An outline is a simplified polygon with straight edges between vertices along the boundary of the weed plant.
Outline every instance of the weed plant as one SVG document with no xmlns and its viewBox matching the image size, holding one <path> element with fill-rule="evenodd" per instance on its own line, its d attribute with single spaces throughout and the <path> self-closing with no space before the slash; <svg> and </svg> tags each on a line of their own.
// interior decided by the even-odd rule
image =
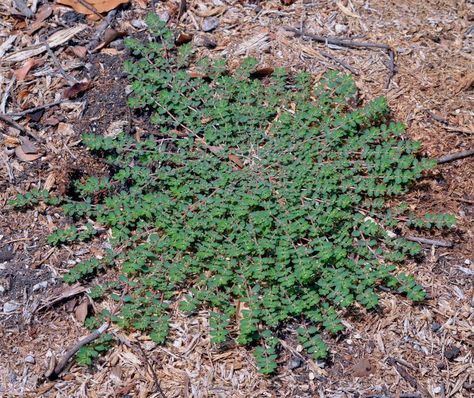
<svg viewBox="0 0 474 398">
<path fill-rule="evenodd" d="M 354 105 L 357 89 L 351 77 L 330 71 L 316 84 L 307 72 L 290 75 L 282 68 L 262 80 L 255 75 L 256 60 L 249 58 L 230 74 L 224 61 L 194 60 L 190 45 L 176 47 L 173 35 L 155 15 L 147 18 L 153 39 L 146 43 L 131 39 L 126 40 L 132 56 L 125 64 L 133 92 L 128 103 L 133 109 L 150 114 L 156 131 L 139 138 L 125 134 L 114 137 L 86 134 L 82 142 L 110 165 L 109 177 L 91 177 L 75 186 L 76 200 L 63 198 L 62 210 L 79 225 L 89 220 L 85 228 L 70 227 L 56 232 L 48 241 L 53 245 L 94 236 L 94 225 L 111 230 L 111 249 L 103 260 L 93 259 L 74 266 L 63 279 L 71 284 L 117 264 L 121 274 L 115 283 L 96 287 L 92 293 L 96 298 L 106 293 L 122 304 L 119 314 L 103 313 L 122 327 L 148 332 L 154 341 L 162 344 L 167 337 L 172 305 L 179 303 L 180 310 L 190 314 L 204 307 L 210 311 L 210 334 L 217 345 L 233 338 L 242 345 L 252 346 L 261 373 L 272 373 L 277 365 L 279 331 L 285 324 L 298 322 L 297 339 L 314 359 L 326 358 L 327 348 L 319 333 L 324 329 L 335 335 L 343 330 L 338 314 L 357 303 L 371 310 L 378 305 L 377 286 L 383 286 L 404 293 L 414 301 L 424 300 L 425 292 L 411 277 L 397 271 L 397 264 L 420 252 L 420 246 L 393 234 L 405 219 L 418 228 L 444 227 L 453 223 L 452 216 L 428 215 L 425 220 L 415 220 L 404 206 L 388 208 L 385 200 L 404 193 L 421 175 L 437 163 L 417 156 L 421 144 L 405 139 L 402 124 L 390 122 L 387 101 L 381 97 L 361 106 Z M 48 200 L 42 192 L 28 198 Z M 25 204 L 28 200 L 19 195 L 16 205 Z"/>
</svg>

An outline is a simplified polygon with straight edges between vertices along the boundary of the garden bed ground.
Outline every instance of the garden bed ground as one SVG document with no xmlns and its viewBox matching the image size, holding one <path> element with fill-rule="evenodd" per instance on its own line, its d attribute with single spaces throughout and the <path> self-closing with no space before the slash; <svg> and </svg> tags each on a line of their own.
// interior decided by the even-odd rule
<svg viewBox="0 0 474 398">
<path fill-rule="evenodd" d="M 206 312 L 188 318 L 176 313 L 168 345 L 156 348 L 147 338 L 136 334 L 125 336 L 132 343 L 117 345 L 89 369 L 72 365 L 55 382 L 43 378 L 53 357 L 58 358 L 87 332 L 80 321 L 85 286 L 61 286 L 59 276 L 80 259 L 102 255 L 103 242 L 50 249 L 45 237 L 68 221 L 58 214 L 50 214 L 41 208 L 24 212 L 13 211 L 5 203 L 17 193 L 35 186 L 65 193 L 71 180 L 91 171 L 98 172 L 104 167 L 80 146 L 80 134 L 91 131 L 106 134 L 119 127 L 135 133 L 152 128 L 146 118 L 133 115 L 126 105 L 126 80 L 120 69 L 125 53 L 120 39 L 83 59 L 71 47 L 88 46 L 101 22 L 88 21 L 64 7 L 52 5 L 52 14 L 32 32 L 31 27 L 40 12 L 26 20 L 13 13 L 8 0 L 1 5 L 0 47 L 12 34 L 18 37 L 0 60 L 1 90 L 8 114 L 58 100 L 67 84 L 47 50 L 34 58 L 44 61 L 23 78 L 10 72 L 21 68 L 23 61 L 7 63 L 9 55 L 58 31 L 85 23 L 87 27 L 65 43 L 53 49 L 68 78 L 91 81 L 89 89 L 67 102 L 17 120 L 40 137 L 41 143 L 31 138 L 41 156 L 29 162 L 3 151 L 0 172 L 0 298 L 0 397 L 161 397 L 156 390 L 157 379 L 166 397 L 352 397 L 375 396 L 474 397 L 474 250 L 474 163 L 472 157 L 445 164 L 415 186 L 407 200 L 418 213 L 447 211 L 457 216 L 457 228 L 447 236 L 431 236 L 454 242 L 454 248 L 425 247 L 424 260 L 404 265 L 431 294 L 424 304 L 415 306 L 403 296 L 382 293 L 381 312 L 353 312 L 345 317 L 346 332 L 339 340 L 329 339 L 330 361 L 322 366 L 302 357 L 296 343 L 285 340 L 280 370 L 274 377 L 262 377 L 257 372 L 251 353 L 237 346 L 219 352 L 209 343 Z M 194 37 L 193 42 L 199 54 L 214 57 L 226 56 L 232 66 L 248 54 L 258 58 L 262 67 L 284 66 L 294 70 L 308 70 L 318 78 L 327 68 L 348 71 L 328 55 L 352 67 L 363 100 L 386 94 L 396 119 L 407 123 L 407 136 L 420 140 L 425 154 L 433 157 L 474 148 L 473 80 L 474 6 L 471 1 L 299 1 L 287 6 L 278 1 L 256 2 L 189 2 L 178 23 L 179 3 L 156 2 L 156 12 L 170 18 L 170 25 Z M 396 51 L 397 72 L 385 90 L 389 59 L 383 50 L 336 48 L 295 37 L 283 27 L 293 27 L 320 35 L 390 44 Z M 150 11 L 152 1 L 141 0 L 119 10 L 111 26 L 132 35 L 141 35 L 143 16 Z M 201 28 L 205 16 L 217 19 L 218 28 L 205 34 Z M 20 132 L 0 121 L 1 132 L 12 138 Z M 89 311 L 98 310 L 92 301 Z"/>
</svg>

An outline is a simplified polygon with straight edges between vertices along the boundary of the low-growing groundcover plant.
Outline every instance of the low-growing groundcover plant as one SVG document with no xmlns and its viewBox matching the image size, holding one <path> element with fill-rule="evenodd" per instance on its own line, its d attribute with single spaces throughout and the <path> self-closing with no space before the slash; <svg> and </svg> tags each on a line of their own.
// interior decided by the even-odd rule
<svg viewBox="0 0 474 398">
<path fill-rule="evenodd" d="M 181 310 L 190 314 L 203 307 L 210 309 L 210 334 L 216 344 L 232 339 L 243 345 L 252 346 L 260 371 L 270 373 L 276 369 L 281 326 L 298 323 L 296 338 L 315 359 L 327 357 L 327 348 L 320 335 L 321 329 L 336 334 L 343 329 L 337 313 L 357 303 L 371 310 L 378 305 L 377 286 L 385 286 L 406 294 L 413 301 L 421 301 L 426 295 L 413 278 L 397 271 L 396 265 L 421 251 L 419 245 L 394 235 L 403 221 L 419 229 L 451 225 L 451 216 L 429 215 L 417 221 L 404 206 L 387 208 L 386 199 L 405 193 L 410 185 L 437 162 L 417 158 L 420 145 L 405 138 L 402 124 L 390 122 L 386 99 L 379 98 L 359 108 L 353 104 L 357 89 L 351 77 L 330 71 L 316 85 L 308 72 L 290 76 L 281 68 L 262 80 L 254 75 L 256 61 L 248 58 L 231 74 L 223 61 L 200 60 L 196 70 L 190 46 L 175 47 L 173 35 L 155 15 L 147 19 L 153 38 L 148 44 L 131 39 L 126 42 L 133 56 L 125 64 L 133 92 L 129 102 L 132 108 L 151 113 L 156 132 L 139 138 L 124 134 L 114 137 L 86 134 L 82 141 L 110 165 L 109 177 L 91 177 L 76 186 L 76 199 L 63 198 L 62 210 L 79 224 L 89 220 L 85 228 L 69 227 L 50 236 L 51 245 L 92 237 L 97 225 L 111 230 L 111 249 L 104 259 L 91 259 L 75 266 L 63 279 L 71 284 L 114 265 L 120 266 L 121 276 L 112 284 L 95 287 L 91 293 L 96 298 L 108 292 L 122 304 L 119 314 L 104 313 L 120 326 L 148 332 L 153 340 L 162 344 L 166 339 L 172 304 L 178 302 Z M 29 201 L 20 195 L 16 205 Z M 28 198 L 46 196 L 37 192 Z"/>
</svg>

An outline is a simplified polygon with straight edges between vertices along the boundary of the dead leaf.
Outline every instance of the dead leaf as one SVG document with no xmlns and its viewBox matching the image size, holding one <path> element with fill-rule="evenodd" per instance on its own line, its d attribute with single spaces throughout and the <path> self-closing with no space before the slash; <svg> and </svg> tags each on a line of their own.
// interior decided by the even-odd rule
<svg viewBox="0 0 474 398">
<path fill-rule="evenodd" d="M 179 46 L 183 44 L 188 43 L 193 39 L 193 35 L 187 33 L 181 32 L 177 35 L 177 36 L 175 40 L 175 44 Z"/>
<path fill-rule="evenodd" d="M 35 22 L 42 22 L 44 21 L 51 16 L 53 11 L 52 7 L 48 4 L 46 3 L 39 8 L 36 14 L 36 17 Z"/>
<path fill-rule="evenodd" d="M 15 153 L 17 157 L 21 160 L 25 162 L 28 162 L 36 160 L 42 156 L 42 154 L 41 153 L 29 154 L 25 153 L 23 150 L 21 145 L 15 147 Z"/>
<path fill-rule="evenodd" d="M 21 143 L 21 147 L 24 153 L 27 154 L 36 154 L 38 151 L 37 147 L 26 137 L 21 137 L 20 139 Z"/>
<path fill-rule="evenodd" d="M 87 298 L 81 302 L 81 304 L 76 307 L 75 312 L 75 317 L 78 322 L 83 323 L 84 323 L 85 320 L 88 314 L 88 311 L 89 301 Z"/>
<path fill-rule="evenodd" d="M 270 67 L 265 67 L 257 69 L 250 73 L 250 78 L 262 78 L 270 75 L 273 74 L 274 70 L 274 68 Z"/>
<path fill-rule="evenodd" d="M 129 0 L 83 0 L 83 2 L 91 6 L 91 8 L 96 10 L 97 12 L 102 13 L 108 12 L 116 8 L 120 5 L 129 3 Z M 57 0 L 58 4 L 69 6 L 73 8 L 76 12 L 87 15 L 93 15 L 94 13 L 92 10 L 83 5 L 77 0 Z"/>
<path fill-rule="evenodd" d="M 244 166 L 244 164 L 242 162 L 239 157 L 234 154 L 229 154 L 228 156 L 229 160 L 233 162 L 238 168 L 242 169 Z"/>
<path fill-rule="evenodd" d="M 297 1 L 295 0 L 281 0 L 281 3 L 284 5 L 288 6 L 293 4 Z"/>
<path fill-rule="evenodd" d="M 76 97 L 80 94 L 86 91 L 90 88 L 91 84 L 91 81 L 85 81 L 83 82 L 79 82 L 74 84 L 70 87 L 66 88 L 63 92 L 63 96 L 67 99 L 71 99 Z"/>
<path fill-rule="evenodd" d="M 126 36 L 127 34 L 126 32 L 118 31 L 114 29 L 110 28 L 106 30 L 104 34 L 102 43 L 100 43 L 97 47 L 92 50 L 92 52 L 96 52 L 105 47 L 109 45 L 110 43 L 119 38 Z"/>
<path fill-rule="evenodd" d="M 48 118 L 43 121 L 43 124 L 47 126 L 57 126 L 60 121 L 55 117 L 53 116 Z"/>
<path fill-rule="evenodd" d="M 87 48 L 83 46 L 72 46 L 74 47 L 70 47 L 70 51 L 79 58 L 83 59 L 84 58 L 86 57 L 87 53 Z"/>
<path fill-rule="evenodd" d="M 354 377 L 366 377 L 373 373 L 373 368 L 370 362 L 367 358 L 361 358 L 361 359 L 351 366 L 350 371 Z"/>
<path fill-rule="evenodd" d="M 23 81 L 31 69 L 43 63 L 43 61 L 39 59 L 29 59 L 24 63 L 22 67 L 14 71 L 17 80 L 19 81 Z"/>
<path fill-rule="evenodd" d="M 472 86 L 474 85 L 474 72 L 471 72 L 465 76 L 460 80 L 459 85 L 457 92 L 459 93 L 460 92 L 468 89 Z"/>
<path fill-rule="evenodd" d="M 39 8 L 37 13 L 36 14 L 36 18 L 34 22 L 32 23 L 28 32 L 31 35 L 45 25 L 43 22 L 52 15 L 53 10 L 51 6 L 49 4 L 45 4 Z"/>
<path fill-rule="evenodd" d="M 203 73 L 195 71 L 189 71 L 188 74 L 190 78 L 207 78 L 207 75 Z"/>
</svg>

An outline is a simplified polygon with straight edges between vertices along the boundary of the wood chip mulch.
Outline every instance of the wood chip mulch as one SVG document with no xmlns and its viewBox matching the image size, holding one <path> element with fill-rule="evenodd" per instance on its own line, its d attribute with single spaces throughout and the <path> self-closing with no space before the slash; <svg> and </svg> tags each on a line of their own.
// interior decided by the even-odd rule
<svg viewBox="0 0 474 398">
<path fill-rule="evenodd" d="M 88 334 L 80 317 L 86 299 L 90 313 L 113 306 L 113 302 L 97 303 L 87 297 L 87 286 L 62 286 L 61 274 L 82 259 L 103 254 L 104 243 L 97 240 L 88 245 L 54 248 L 46 245 L 46 236 L 69 221 L 59 214 L 49 214 L 42 208 L 16 213 L 6 203 L 16 194 L 34 187 L 67 194 L 72 179 L 103 171 L 103 166 L 80 146 L 80 134 L 90 131 L 108 135 L 121 128 L 135 134 L 153 128 L 144 116 L 131 115 L 126 105 L 127 81 L 120 68 L 126 56 L 122 37 L 144 35 L 144 16 L 153 9 L 195 47 L 198 56 L 225 57 L 233 67 L 245 56 L 256 56 L 261 67 L 283 66 L 295 71 L 307 70 L 317 77 L 330 68 L 354 74 L 363 101 L 381 95 L 387 96 L 395 119 L 405 122 L 407 136 L 421 141 L 424 153 L 433 157 L 474 149 L 474 4 L 471 0 L 340 1 L 312 0 L 226 1 L 222 0 L 188 1 L 109 0 L 88 2 L 106 10 L 84 7 L 85 0 L 3 0 L 0 5 L 0 126 L 3 143 L 0 152 L 0 397 L 363 397 L 397 397 L 474 398 L 474 159 L 470 157 L 443 164 L 413 188 L 406 200 L 415 212 L 450 212 L 456 216 L 458 226 L 448 234 L 427 237 L 453 242 L 453 248 L 425 246 L 424 256 L 403 266 L 431 295 L 422 305 L 414 305 L 402 296 L 382 292 L 380 310 L 368 313 L 359 307 L 344 316 L 345 334 L 338 339 L 328 338 L 330 361 L 319 364 L 307 359 L 291 338 L 282 342 L 281 369 L 272 377 L 259 376 L 250 350 L 231 346 L 221 351 L 210 344 L 206 311 L 187 318 L 176 311 L 168 343 L 161 348 L 139 333 L 128 334 L 111 326 L 120 343 L 88 369 L 71 363 L 55 381 L 43 377 L 72 345 Z M 393 51 L 394 59 L 384 49 L 321 43 L 293 30 L 313 35 L 388 45 Z"/>
</svg>

